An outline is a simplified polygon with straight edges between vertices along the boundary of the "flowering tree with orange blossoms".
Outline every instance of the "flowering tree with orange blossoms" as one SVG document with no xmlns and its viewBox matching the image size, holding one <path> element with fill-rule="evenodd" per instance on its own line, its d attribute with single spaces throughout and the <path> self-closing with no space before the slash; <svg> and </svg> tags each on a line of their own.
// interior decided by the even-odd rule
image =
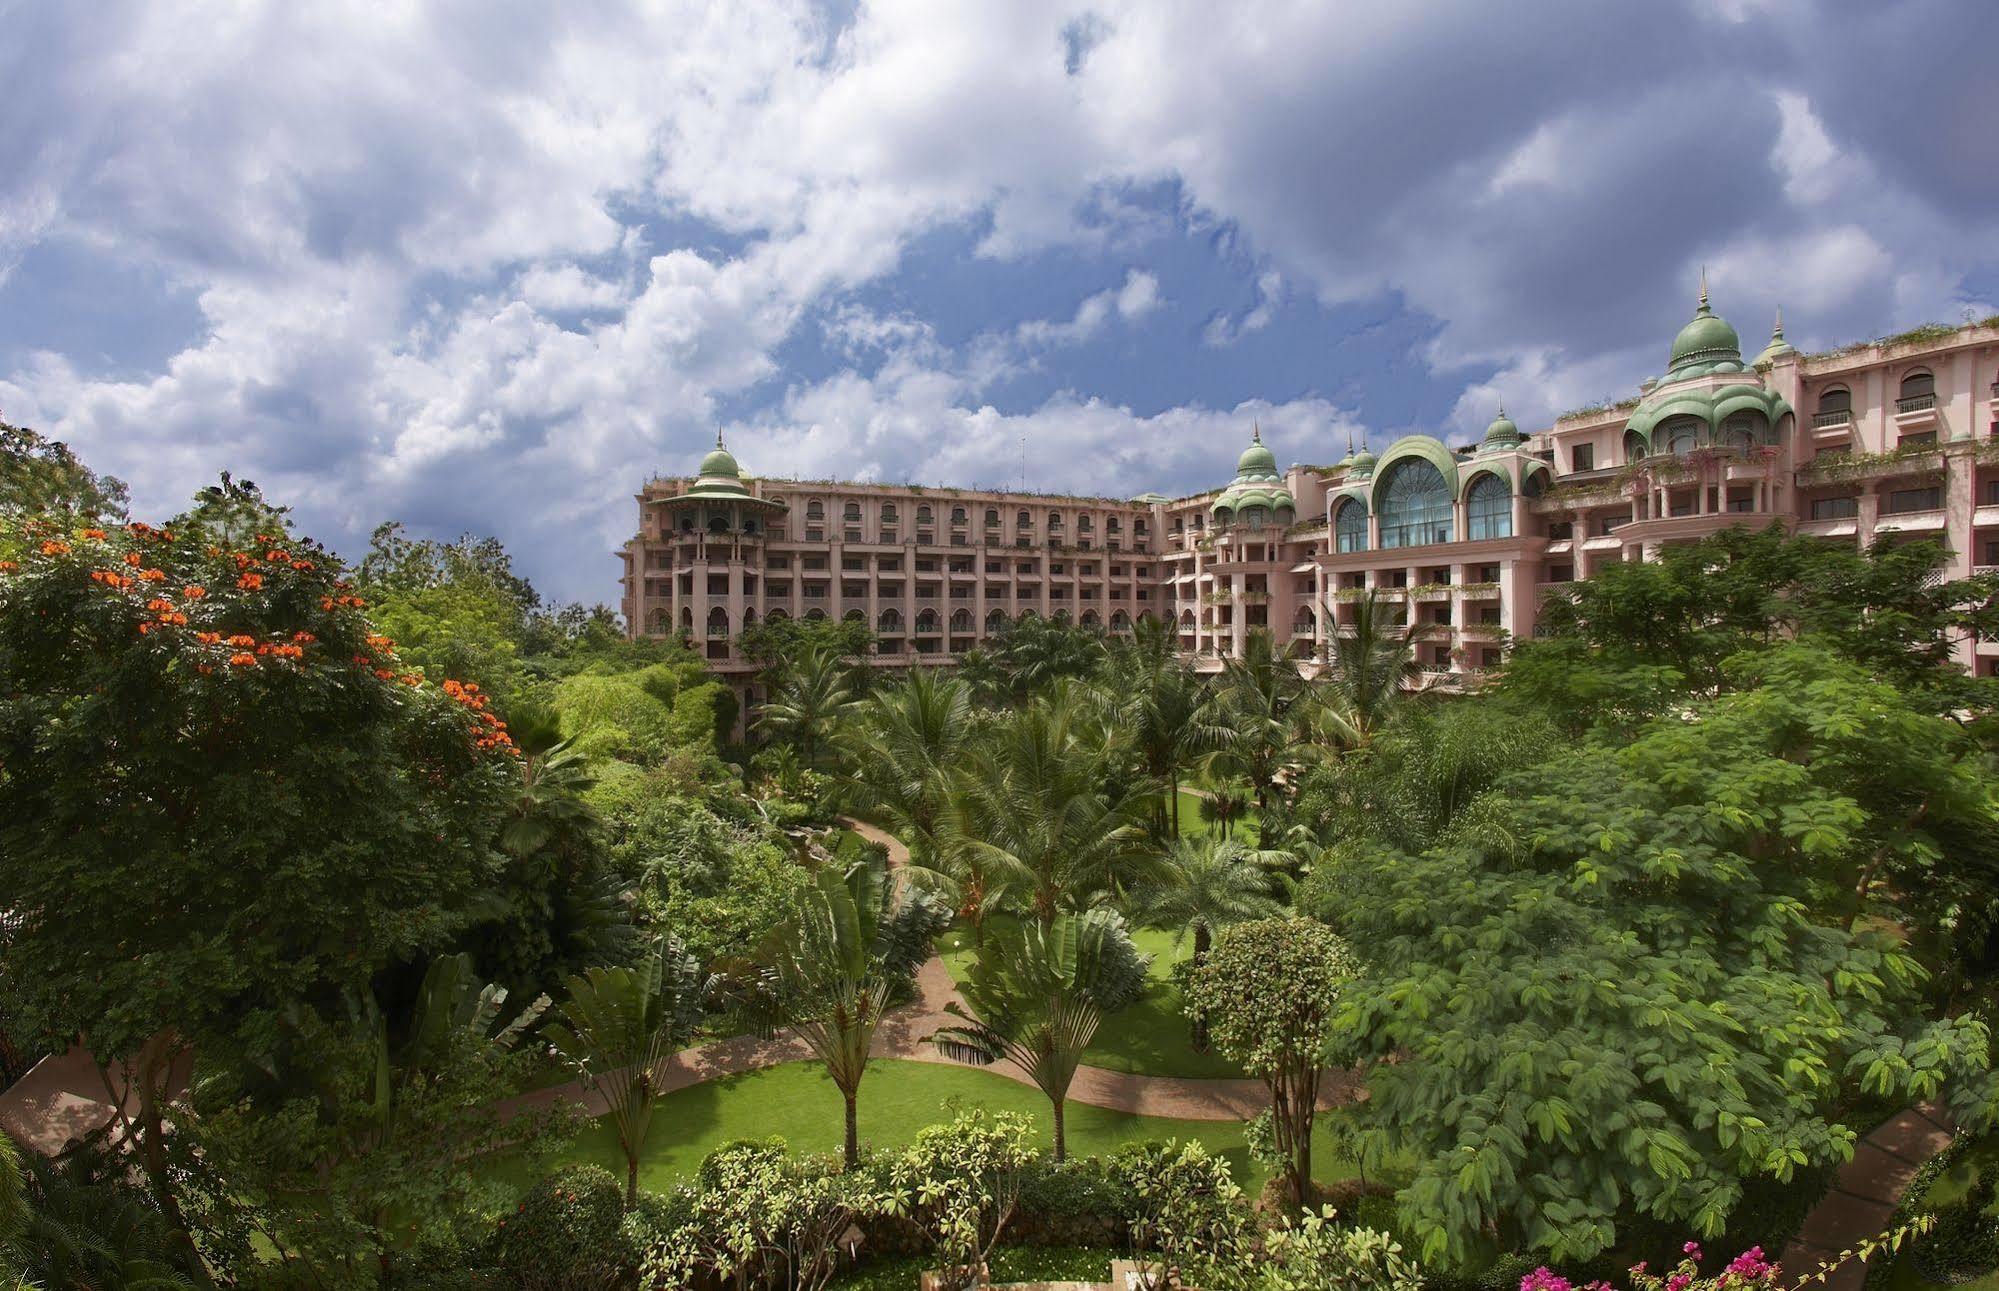
<svg viewBox="0 0 1999 1291">
<path fill-rule="evenodd" d="M 6 955 L 22 1013 L 56 1045 L 81 1040 L 104 1066 L 107 1085 L 129 1080 L 139 1096 L 126 1133 L 168 1214 L 177 1218 L 160 1113 L 174 1059 L 192 1045 L 252 1055 L 275 1045 L 288 1011 L 342 1008 L 383 971 L 423 959 L 464 925 L 470 900 L 492 881 L 515 755 L 510 737 L 475 685 L 434 686 L 398 663 L 393 642 L 376 632 L 335 558 L 302 537 L 249 486 L 223 480 L 188 513 L 162 526 L 81 524 L 53 513 L 15 521 L 0 579 L 0 906 L 21 920 Z"/>
</svg>

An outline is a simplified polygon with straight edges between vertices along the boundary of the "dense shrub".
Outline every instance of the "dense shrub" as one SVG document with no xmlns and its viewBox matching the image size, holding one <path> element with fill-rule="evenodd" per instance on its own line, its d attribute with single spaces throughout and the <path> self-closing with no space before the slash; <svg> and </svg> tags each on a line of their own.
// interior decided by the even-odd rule
<svg viewBox="0 0 1999 1291">
<path fill-rule="evenodd" d="M 502 1265 L 519 1287 L 568 1291 L 617 1286 L 630 1277 L 638 1259 L 623 1235 L 622 1186 L 604 1167 L 587 1164 L 567 1166 L 542 1180 L 529 1191 L 515 1215 L 503 1222 Z"/>
</svg>

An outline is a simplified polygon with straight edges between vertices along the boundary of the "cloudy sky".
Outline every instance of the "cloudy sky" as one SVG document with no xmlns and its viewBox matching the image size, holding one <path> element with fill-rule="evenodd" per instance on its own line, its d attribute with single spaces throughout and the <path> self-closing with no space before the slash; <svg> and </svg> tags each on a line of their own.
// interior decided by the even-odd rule
<svg viewBox="0 0 1999 1291">
<path fill-rule="evenodd" d="M 1189 491 L 1222 482 L 1255 419 L 1283 462 L 1337 460 L 1350 432 L 1380 443 L 1411 430 L 1471 437 L 1501 400 L 1524 425 L 1632 386 L 1660 367 L 1706 263 L 1718 308 L 1758 347 L 1780 302 L 1794 343 L 1811 348 L 1989 310 L 1999 293 L 1999 8 L 1989 0 L 1767 0 L 1276 3 L 896 0 L 822 7 L 769 2 L 138 3 L 1 0 L 0 417 L 56 434 L 132 484 L 139 514 L 162 515 L 224 468 L 294 505 L 306 529 L 351 553 L 383 518 L 428 534 L 497 533 L 546 593 L 615 601 L 613 547 L 635 527 L 631 495 L 646 474 L 688 470 L 720 427 L 751 472 L 1112 492 Z"/>
</svg>

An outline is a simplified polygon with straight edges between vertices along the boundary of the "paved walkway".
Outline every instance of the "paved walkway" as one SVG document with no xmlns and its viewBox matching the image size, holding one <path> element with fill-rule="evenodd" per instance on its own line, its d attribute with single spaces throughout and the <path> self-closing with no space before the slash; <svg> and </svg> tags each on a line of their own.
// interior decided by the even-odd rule
<svg viewBox="0 0 1999 1291">
<path fill-rule="evenodd" d="M 1267 1107 L 1267 1093 L 1261 1081 L 1248 1079 L 1202 1079 L 1141 1075 L 1082 1065 L 1075 1074 L 1068 1094 L 1071 1101 L 1139 1115 L 1210 1121 L 1247 1121 Z M 942 1027 L 956 1023 L 945 1007 L 960 996 L 943 960 L 933 955 L 920 969 L 915 980 L 916 998 L 885 1016 L 870 1048 L 873 1057 L 956 1065 L 929 1043 L 929 1036 Z M 720 1078 L 814 1057 L 805 1043 L 789 1036 L 768 1040 L 743 1035 L 692 1047 L 673 1056 L 661 1088 L 668 1092 Z M 594 1117 L 606 1111 L 602 1097 L 580 1080 L 523 1095 L 502 1105 L 510 1112 L 562 1101 L 574 1102 Z M 846 819 L 848 829 L 887 848 L 891 868 L 908 863 L 908 849 L 895 837 L 863 821 Z M 1346 1073 L 1329 1073 L 1321 1090 L 1322 1108 L 1351 1101 L 1359 1092 L 1360 1080 Z M 1023 1084 L 1033 1084 L 1029 1076 L 1009 1060 L 985 1069 Z"/>
<path fill-rule="evenodd" d="M 1795 1281 L 1858 1242 L 1883 1232 L 1916 1169 L 1948 1143 L 1955 1132 L 1948 1111 L 1935 1102 L 1903 1111 L 1882 1124 L 1857 1145 L 1853 1159 L 1838 1171 L 1831 1191 L 1808 1216 L 1797 1237 L 1786 1250 L 1782 1261 L 1787 1281 Z M 1861 1291 L 1868 1268 L 1856 1259 L 1847 1261 L 1825 1279 L 1826 1291 Z"/>
</svg>

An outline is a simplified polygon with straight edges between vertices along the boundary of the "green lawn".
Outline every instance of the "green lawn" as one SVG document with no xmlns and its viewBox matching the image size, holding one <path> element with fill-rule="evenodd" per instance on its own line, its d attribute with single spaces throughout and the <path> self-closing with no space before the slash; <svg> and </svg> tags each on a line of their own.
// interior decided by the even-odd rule
<svg viewBox="0 0 1999 1291">
<path fill-rule="evenodd" d="M 1149 974 L 1154 981 L 1142 998 L 1130 1007 L 1105 1019 L 1084 1060 L 1088 1065 L 1141 1074 L 1209 1079 L 1241 1077 L 1239 1070 L 1215 1053 L 1198 1053 L 1191 1048 L 1189 1027 L 1182 1013 L 1179 992 L 1172 980 L 1172 963 L 1191 954 L 1191 937 L 1175 946 L 1171 933 L 1148 929 L 1134 929 L 1132 938 L 1140 951 L 1153 956 Z M 939 941 L 939 952 L 956 981 L 964 981 L 974 955 L 969 935 L 963 930 L 954 930 Z M 988 928 L 1000 922 L 997 916 Z"/>
<path fill-rule="evenodd" d="M 1924 1209 L 1939 1210 L 1963 1199 L 1975 1183 L 1979 1167 L 1993 1168 L 1999 1161 L 1999 1139 L 1988 1139 L 1964 1150 L 1931 1186 L 1924 1198 Z M 1905 1247 L 1887 1271 L 1886 1284 L 1888 1291 L 1928 1291 L 1941 1285 L 1926 1280 L 1915 1267 L 1910 1247 Z M 1999 1271 L 1994 1271 L 1955 1286 L 1961 1291 L 1999 1291 Z M 1995 1202 L 1986 1212 L 1999 1214 L 1999 1202 Z"/>
<path fill-rule="evenodd" d="M 1177 795 L 1178 821 L 1181 834 L 1186 837 L 1201 837 L 1216 829 L 1201 814 L 1202 796 L 1183 787 Z M 1231 832 L 1233 837 L 1252 847 L 1259 841 L 1253 805 L 1246 814 L 1235 822 Z"/>
<path fill-rule="evenodd" d="M 837 1091 L 817 1063 L 791 1063 L 699 1085 L 668 1095 L 659 1102 L 641 1175 L 642 1186 L 660 1192 L 693 1173 L 705 1155 L 732 1139 L 781 1136 L 796 1150 L 837 1152 L 842 1134 L 842 1105 Z M 1031 1114 L 1044 1138 L 1052 1134 L 1049 1106 L 1036 1089 L 978 1069 L 899 1060 L 872 1062 L 859 1096 L 860 1127 L 863 1141 L 885 1148 L 909 1143 L 922 1126 L 947 1120 L 959 1109 L 974 1107 Z M 1269 1172 L 1249 1158 L 1240 1123 L 1142 1117 L 1071 1103 L 1066 1118 L 1072 1155 L 1101 1154 L 1127 1142 L 1149 1139 L 1196 1139 L 1229 1160 L 1238 1180 L 1251 1192 L 1260 1187 Z M 623 1160 L 608 1120 L 588 1125 L 567 1155 L 568 1160 L 596 1162 L 623 1179 Z M 1316 1173 L 1322 1181 L 1348 1177 L 1353 1172 L 1320 1134 L 1315 1143 Z M 496 1175 L 525 1188 L 525 1173 L 501 1158 L 492 1165 Z"/>
</svg>

